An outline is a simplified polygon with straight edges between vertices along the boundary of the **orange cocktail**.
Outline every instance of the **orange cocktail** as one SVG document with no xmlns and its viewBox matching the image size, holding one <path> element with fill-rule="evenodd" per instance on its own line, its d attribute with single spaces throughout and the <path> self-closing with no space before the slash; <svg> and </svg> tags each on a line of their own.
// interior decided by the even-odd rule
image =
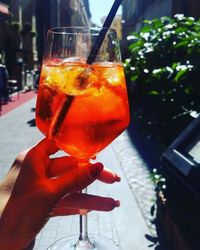
<svg viewBox="0 0 200 250">
<path fill-rule="evenodd" d="M 45 136 L 52 140 L 63 150 L 72 156 L 79 158 L 90 158 L 107 146 L 129 125 L 129 108 L 123 66 L 119 63 L 101 63 L 89 65 L 83 61 L 75 62 L 52 62 L 50 61 L 43 64 L 40 80 L 36 111 L 36 122 L 38 127 Z"/>
</svg>

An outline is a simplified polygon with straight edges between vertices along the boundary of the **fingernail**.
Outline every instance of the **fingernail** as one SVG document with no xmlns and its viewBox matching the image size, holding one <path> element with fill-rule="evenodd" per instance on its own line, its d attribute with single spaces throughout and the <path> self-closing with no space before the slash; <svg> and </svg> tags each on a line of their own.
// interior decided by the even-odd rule
<svg viewBox="0 0 200 250">
<path fill-rule="evenodd" d="M 119 177 L 116 173 L 115 175 L 115 180 L 116 182 L 120 182 L 121 181 L 121 177 Z"/>
<path fill-rule="evenodd" d="M 91 165 L 90 169 L 90 173 L 92 177 L 97 177 L 103 169 L 103 164 L 101 163 L 96 163 L 92 165 Z"/>
<path fill-rule="evenodd" d="M 115 207 L 120 207 L 120 201 L 119 200 L 115 200 Z"/>
<path fill-rule="evenodd" d="M 90 159 L 95 160 L 96 160 L 96 156 L 94 156 Z"/>
</svg>

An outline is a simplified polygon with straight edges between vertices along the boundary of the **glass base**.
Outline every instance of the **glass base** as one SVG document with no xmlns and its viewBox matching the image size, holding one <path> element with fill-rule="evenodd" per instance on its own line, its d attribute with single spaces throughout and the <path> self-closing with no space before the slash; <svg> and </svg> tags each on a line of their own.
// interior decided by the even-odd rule
<svg viewBox="0 0 200 250">
<path fill-rule="evenodd" d="M 90 241 L 78 241 L 79 236 L 77 235 L 72 235 L 74 236 L 69 236 L 59 240 L 55 242 L 50 246 L 49 246 L 48 250 L 120 250 L 121 248 L 117 243 L 107 238 L 101 236 L 93 235 L 89 235 L 89 237 Z"/>
</svg>

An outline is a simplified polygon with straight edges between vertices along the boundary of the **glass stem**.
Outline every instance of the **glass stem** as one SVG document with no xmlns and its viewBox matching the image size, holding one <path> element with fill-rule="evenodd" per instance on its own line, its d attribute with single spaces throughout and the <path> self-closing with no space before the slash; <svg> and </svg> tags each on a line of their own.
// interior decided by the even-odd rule
<svg viewBox="0 0 200 250">
<path fill-rule="evenodd" d="M 87 214 L 83 215 L 80 215 L 80 233 L 79 240 L 84 240 L 82 241 L 87 240 L 88 240 L 88 227 Z M 87 188 L 86 188 L 81 192 L 83 193 L 87 193 Z"/>
<path fill-rule="evenodd" d="M 76 244 L 75 249 L 76 250 L 94 250 L 96 249 L 92 242 L 89 240 L 88 233 L 88 224 L 87 217 L 88 219 L 87 213 L 84 215 L 80 215 L 80 233 L 79 238 Z M 87 188 L 86 188 L 81 192 L 83 193 L 87 193 Z"/>
</svg>

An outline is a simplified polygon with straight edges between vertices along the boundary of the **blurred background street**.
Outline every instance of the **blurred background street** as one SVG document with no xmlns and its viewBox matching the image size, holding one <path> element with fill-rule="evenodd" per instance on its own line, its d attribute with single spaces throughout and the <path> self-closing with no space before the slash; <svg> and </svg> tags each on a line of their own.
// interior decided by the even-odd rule
<svg viewBox="0 0 200 250">
<path fill-rule="evenodd" d="M 91 186 L 88 192 L 113 197 L 121 201 L 121 206 L 110 213 L 102 213 L 90 212 L 89 217 L 89 232 L 109 238 L 119 244 L 122 250 L 145 250 L 149 249 L 164 250 L 200 250 L 199 230 L 200 222 L 199 211 L 200 207 L 199 164 L 199 136 L 200 92 L 199 78 L 200 72 L 200 11 L 200 2 L 193 0 L 188 1 L 182 0 L 123 0 L 112 25 L 116 29 L 118 34 L 127 82 L 131 116 L 131 122 L 129 128 L 104 151 L 98 155 L 98 160 L 118 173 L 122 178 L 122 182 L 112 185 L 103 185 L 98 182 Z M 4 176 L 18 153 L 24 149 L 32 146 L 43 137 L 35 125 L 35 107 L 46 34 L 49 28 L 59 26 L 88 26 L 92 27 L 101 26 L 114 1 L 108 0 L 5 0 L 1 0 L 0 5 L 0 144 L 1 148 L 0 159 L 0 179 Z M 53 242 L 65 236 L 78 233 L 78 215 L 68 217 L 51 219 L 37 238 L 34 250 L 44 250 Z M 170 148 L 170 160 L 165 161 L 169 164 L 163 165 L 163 153 Z M 177 150 L 183 161 L 176 162 Z M 176 139 L 177 148 L 170 147 Z M 190 152 L 194 147 L 196 158 Z M 184 131 L 186 140 L 183 140 L 182 133 Z M 190 126 L 195 120 L 197 125 Z M 187 162 L 191 163 L 188 170 Z"/>
</svg>

